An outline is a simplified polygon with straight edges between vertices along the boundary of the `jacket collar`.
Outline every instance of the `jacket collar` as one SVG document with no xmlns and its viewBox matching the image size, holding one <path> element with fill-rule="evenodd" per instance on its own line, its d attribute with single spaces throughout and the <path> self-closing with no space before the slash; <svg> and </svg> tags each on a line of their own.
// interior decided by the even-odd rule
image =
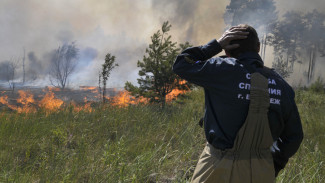
<svg viewBox="0 0 325 183">
<path fill-rule="evenodd" d="M 239 62 L 240 63 L 244 65 L 256 65 L 256 67 L 263 67 L 264 65 L 264 63 L 261 58 L 259 54 L 255 52 L 245 52 L 247 53 L 242 53 L 237 59 Z"/>
</svg>

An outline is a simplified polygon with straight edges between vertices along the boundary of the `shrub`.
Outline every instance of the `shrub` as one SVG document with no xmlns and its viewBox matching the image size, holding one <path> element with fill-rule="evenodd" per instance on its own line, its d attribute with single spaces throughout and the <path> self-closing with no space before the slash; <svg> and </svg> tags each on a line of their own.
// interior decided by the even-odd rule
<svg viewBox="0 0 325 183">
<path fill-rule="evenodd" d="M 323 81 L 319 76 L 316 81 L 314 83 L 313 82 L 309 88 L 310 91 L 317 93 L 324 93 L 325 85 Z"/>
</svg>

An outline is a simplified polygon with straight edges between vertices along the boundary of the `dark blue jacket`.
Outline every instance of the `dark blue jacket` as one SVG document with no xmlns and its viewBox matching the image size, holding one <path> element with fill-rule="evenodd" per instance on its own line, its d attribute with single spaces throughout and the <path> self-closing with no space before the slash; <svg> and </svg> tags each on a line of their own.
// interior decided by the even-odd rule
<svg viewBox="0 0 325 183">
<path fill-rule="evenodd" d="M 192 47 L 185 50 L 177 57 L 173 67 L 173 71 L 182 78 L 203 87 L 205 94 L 205 108 L 204 125 L 206 138 L 208 142 L 218 149 L 225 149 L 232 148 L 237 133 L 245 121 L 248 112 L 250 87 L 250 73 L 255 72 L 259 72 L 269 79 L 270 106 L 268 116 L 270 129 L 275 143 L 272 148 L 275 165 L 280 169 L 284 167 L 290 157 L 295 154 L 299 147 L 303 138 L 303 134 L 302 127 L 299 115 L 294 99 L 294 91 L 281 76 L 272 70 L 267 73 L 262 73 L 263 62 L 258 53 L 251 52 L 242 54 L 238 59 L 222 57 L 212 57 L 223 51 L 217 40 L 213 40 L 206 45 L 197 47 Z"/>
</svg>

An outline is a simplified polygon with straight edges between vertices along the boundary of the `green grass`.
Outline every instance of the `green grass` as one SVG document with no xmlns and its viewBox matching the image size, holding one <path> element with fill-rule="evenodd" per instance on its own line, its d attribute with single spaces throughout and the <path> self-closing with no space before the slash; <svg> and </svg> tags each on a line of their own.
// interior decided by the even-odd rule
<svg viewBox="0 0 325 183">
<path fill-rule="evenodd" d="M 294 182 L 318 183 L 325 182 L 325 166 L 324 168 L 325 153 L 325 96 L 324 92 L 314 92 L 313 90 L 305 91 L 300 90 L 296 92 L 296 100 L 297 104 L 300 114 L 303 126 L 304 134 L 304 139 L 300 148 L 295 156 L 291 159 L 282 173 L 278 178 L 278 182 L 289 182 L 296 183 Z"/>
<path fill-rule="evenodd" d="M 130 106 L 125 108 L 109 107 L 97 107 L 92 113 L 82 112 L 76 113 L 70 108 L 50 114 L 40 111 L 34 114 L 20 114 L 4 111 L 0 113 L 0 182 L 128 182 L 186 182 L 190 179 L 199 156 L 205 144 L 203 129 L 196 125 L 203 114 L 204 99 L 202 90 L 196 90 L 167 106 L 163 110 L 154 105 L 140 106 Z M 316 93 L 309 91 L 298 91 L 296 97 L 304 128 L 305 138 L 298 152 L 289 162 L 285 170 L 280 173 L 277 182 L 324 182 L 325 174 L 324 164 L 325 141 L 324 137 L 325 123 L 325 95 L 321 93 Z"/>
</svg>

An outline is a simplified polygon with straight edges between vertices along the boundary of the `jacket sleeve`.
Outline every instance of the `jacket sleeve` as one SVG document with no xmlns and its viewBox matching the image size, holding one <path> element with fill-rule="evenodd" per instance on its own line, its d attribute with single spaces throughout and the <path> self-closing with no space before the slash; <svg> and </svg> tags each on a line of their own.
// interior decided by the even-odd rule
<svg viewBox="0 0 325 183">
<path fill-rule="evenodd" d="M 216 73 L 217 67 L 217 63 L 219 58 L 211 58 L 222 51 L 220 44 L 215 40 L 213 40 L 204 46 L 192 47 L 185 50 L 179 55 L 177 57 L 173 66 L 173 71 L 182 78 L 188 81 L 204 87 L 209 85 L 211 83 L 211 79 Z"/>
<path fill-rule="evenodd" d="M 285 108 L 290 109 L 286 112 L 288 113 L 284 118 L 284 129 L 280 136 L 274 143 L 271 149 L 273 157 L 276 174 L 282 169 L 284 168 L 290 157 L 292 157 L 297 151 L 302 141 L 303 137 L 303 133 L 302 126 L 298 110 L 296 104 L 294 100 L 294 91 L 289 86 L 289 91 L 288 98 L 289 96 L 289 101 Z"/>
</svg>

